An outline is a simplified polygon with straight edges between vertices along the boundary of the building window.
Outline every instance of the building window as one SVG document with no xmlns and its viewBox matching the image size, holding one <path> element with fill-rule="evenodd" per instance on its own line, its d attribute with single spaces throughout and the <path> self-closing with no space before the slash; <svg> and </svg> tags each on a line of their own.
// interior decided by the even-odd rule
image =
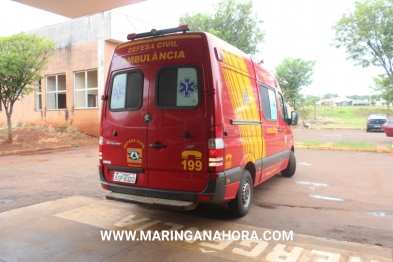
<svg viewBox="0 0 393 262">
<path fill-rule="evenodd" d="M 94 108 L 98 107 L 98 81 L 97 70 L 91 70 L 89 71 L 78 72 L 74 73 L 74 82 L 75 87 L 74 89 L 75 93 L 74 108 Z"/>
<path fill-rule="evenodd" d="M 48 110 L 53 109 L 66 109 L 66 78 L 65 74 L 61 74 L 63 75 L 57 75 L 47 76 L 46 81 L 46 107 Z"/>
<path fill-rule="evenodd" d="M 35 109 L 38 110 L 42 110 L 42 89 L 41 80 L 37 81 L 36 80 L 36 85 L 35 96 L 36 100 L 35 101 Z"/>
</svg>

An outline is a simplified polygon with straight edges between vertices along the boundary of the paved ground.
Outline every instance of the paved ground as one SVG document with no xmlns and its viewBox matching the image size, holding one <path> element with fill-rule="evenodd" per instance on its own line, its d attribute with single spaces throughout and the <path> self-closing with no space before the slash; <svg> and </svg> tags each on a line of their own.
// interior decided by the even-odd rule
<svg viewBox="0 0 393 262">
<path fill-rule="evenodd" d="M 248 232 L 262 238 L 265 234 L 266 238 L 271 238 L 272 232 L 284 232 L 277 230 L 264 228 L 232 222 L 202 218 L 171 212 L 150 210 L 134 205 L 99 200 L 83 197 L 72 197 L 55 201 L 46 202 L 0 214 L 0 218 L 3 222 L 0 226 L 2 236 L 0 240 L 0 261 L 7 261 L 271 261 L 275 262 L 284 261 L 313 261 L 317 262 L 330 261 L 337 262 L 341 261 L 356 262 L 362 261 L 373 262 L 388 262 L 392 261 L 391 249 L 323 238 L 294 234 L 292 239 L 287 240 L 259 239 L 251 241 L 233 240 L 217 241 L 198 239 L 189 239 L 182 241 L 159 241 L 160 237 L 153 241 L 140 241 L 136 239 L 108 239 L 108 234 L 104 241 L 102 235 L 117 232 L 137 232 L 136 237 L 140 237 L 141 231 L 145 234 L 150 231 L 154 235 L 163 230 L 180 230 L 194 232 L 227 232 L 231 231 Z"/>
<path fill-rule="evenodd" d="M 296 149 L 298 168 L 293 178 L 284 178 L 278 175 L 255 188 L 253 205 L 249 214 L 242 218 L 231 218 L 226 205 L 200 205 L 197 209 L 187 212 L 177 212 L 152 209 L 143 206 L 121 203 L 105 200 L 106 191 L 100 188 L 97 172 L 98 155 L 96 146 L 71 150 L 32 155 L 13 155 L 0 157 L 0 261 L 124 261 L 129 260 L 156 261 L 214 261 L 347 261 L 351 262 L 368 261 L 393 261 L 393 179 L 391 170 L 392 156 L 382 153 L 311 150 Z M 254 242 L 232 241 L 159 242 L 133 241 L 101 241 L 101 230 L 158 231 L 169 228 L 200 230 L 237 230 L 256 231 L 259 237 L 264 232 L 294 232 L 293 241 L 259 241 Z"/>
<path fill-rule="evenodd" d="M 364 130 L 350 130 L 346 129 L 338 130 L 340 129 L 335 130 L 307 129 L 295 129 L 294 134 L 295 142 L 304 141 L 320 141 L 325 143 L 322 147 L 333 149 L 331 145 L 336 142 L 357 142 L 372 143 L 376 145 L 379 152 L 390 152 L 390 148 L 393 143 L 393 137 L 386 137 L 385 133 L 381 131 L 375 131 L 367 132 Z M 357 150 L 362 151 L 362 148 Z M 364 152 L 368 150 L 363 149 Z"/>
</svg>

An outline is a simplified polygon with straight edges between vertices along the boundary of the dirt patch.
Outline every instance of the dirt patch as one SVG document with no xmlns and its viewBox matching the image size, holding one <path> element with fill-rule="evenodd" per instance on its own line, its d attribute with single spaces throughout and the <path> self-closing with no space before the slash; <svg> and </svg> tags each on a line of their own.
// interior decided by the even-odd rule
<svg viewBox="0 0 393 262">
<path fill-rule="evenodd" d="M 7 128 L 3 127 L 0 128 L 0 155 L 5 155 L 17 151 L 33 151 L 53 148 L 72 147 L 77 147 L 89 145 L 98 145 L 98 138 L 81 133 L 73 127 L 54 127 L 31 126 L 27 127 L 19 127 L 13 128 L 13 143 L 8 143 L 8 132 Z"/>
</svg>

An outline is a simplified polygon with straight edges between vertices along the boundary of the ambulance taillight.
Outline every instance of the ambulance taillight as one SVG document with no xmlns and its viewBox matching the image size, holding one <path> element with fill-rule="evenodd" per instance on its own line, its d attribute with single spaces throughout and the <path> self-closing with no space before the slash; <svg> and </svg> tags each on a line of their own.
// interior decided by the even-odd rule
<svg viewBox="0 0 393 262">
<path fill-rule="evenodd" d="M 224 169 L 224 148 L 223 131 L 223 127 L 221 126 L 214 126 L 209 128 L 208 152 L 208 171 L 209 173 L 213 173 L 222 172 Z"/>
<path fill-rule="evenodd" d="M 103 131 L 101 127 L 100 129 L 99 146 L 99 169 L 102 169 L 103 161 L 103 157 L 102 152 L 103 154 Z"/>
</svg>

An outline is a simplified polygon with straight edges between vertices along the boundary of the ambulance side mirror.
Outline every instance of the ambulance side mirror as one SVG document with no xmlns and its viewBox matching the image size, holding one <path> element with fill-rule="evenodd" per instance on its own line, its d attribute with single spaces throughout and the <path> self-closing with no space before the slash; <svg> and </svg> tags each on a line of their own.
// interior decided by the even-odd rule
<svg viewBox="0 0 393 262">
<path fill-rule="evenodd" d="M 297 125 L 298 123 L 298 113 L 296 111 L 292 111 L 291 114 L 291 118 L 290 125 Z"/>
</svg>

